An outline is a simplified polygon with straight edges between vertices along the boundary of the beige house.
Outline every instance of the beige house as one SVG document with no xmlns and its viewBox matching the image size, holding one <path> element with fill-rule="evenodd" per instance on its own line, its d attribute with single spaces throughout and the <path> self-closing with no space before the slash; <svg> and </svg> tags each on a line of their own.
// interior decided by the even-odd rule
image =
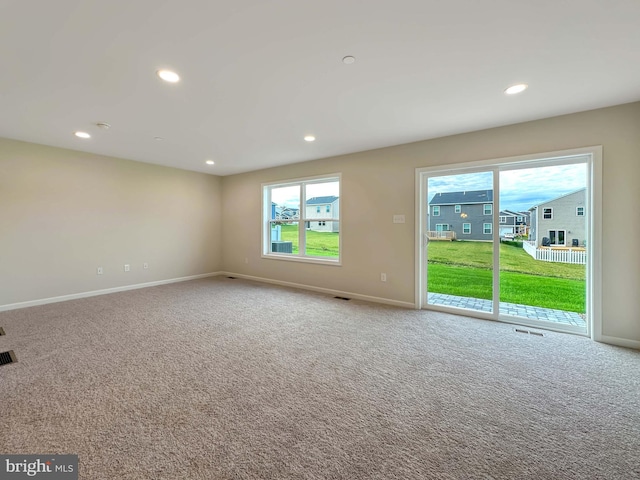
<svg viewBox="0 0 640 480">
<path fill-rule="evenodd" d="M 572 247 L 584 246 L 586 242 L 586 217 L 585 188 L 569 193 L 532 207 L 531 212 L 531 221 L 530 240 L 535 240 L 537 246 L 563 247 Z"/>
</svg>

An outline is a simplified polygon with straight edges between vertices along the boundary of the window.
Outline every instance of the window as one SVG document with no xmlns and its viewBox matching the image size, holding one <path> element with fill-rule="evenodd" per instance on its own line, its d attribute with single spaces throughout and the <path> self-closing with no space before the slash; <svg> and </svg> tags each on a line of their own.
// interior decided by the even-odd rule
<svg viewBox="0 0 640 480">
<path fill-rule="evenodd" d="M 501 216 L 500 215 L 499 220 L 501 224 L 507 223 L 507 217 L 505 216 Z"/>
<path fill-rule="evenodd" d="M 439 216 L 440 214 L 440 206 L 433 206 L 433 215 L 435 216 Z"/>
<path fill-rule="evenodd" d="M 549 235 L 550 245 L 554 245 L 563 246 L 565 245 L 565 240 L 566 234 L 565 230 L 549 230 Z"/>
<path fill-rule="evenodd" d="M 484 212 L 484 215 L 492 215 L 492 204 L 484 204 L 483 208 Z"/>
<path fill-rule="evenodd" d="M 436 231 L 438 232 L 445 231 L 449 231 L 450 229 L 449 224 L 436 224 Z"/>
<path fill-rule="evenodd" d="M 517 216 L 517 222 L 522 222 L 524 221 L 524 217 L 522 216 Z"/>
<path fill-rule="evenodd" d="M 463 223 L 463 234 L 471 234 L 471 223 Z"/>
<path fill-rule="evenodd" d="M 461 213 L 461 205 L 455 205 L 455 213 Z"/>
<path fill-rule="evenodd" d="M 340 264 L 341 224 L 339 216 L 340 174 L 326 177 L 302 179 L 262 185 L 263 191 L 263 257 L 319 263 L 329 263 Z M 324 205 L 327 212 L 331 212 L 331 205 L 333 205 L 333 214 L 331 219 L 319 217 Z"/>
<path fill-rule="evenodd" d="M 551 208 L 544 208 L 543 211 L 543 218 L 546 219 L 552 219 L 553 217 L 553 209 Z"/>
<path fill-rule="evenodd" d="M 492 224 L 490 223 L 483 223 L 483 233 L 486 234 L 492 234 Z"/>
<path fill-rule="evenodd" d="M 577 207 L 576 208 L 576 216 L 584 216 L 585 214 L 585 209 L 583 206 L 579 206 Z"/>
</svg>

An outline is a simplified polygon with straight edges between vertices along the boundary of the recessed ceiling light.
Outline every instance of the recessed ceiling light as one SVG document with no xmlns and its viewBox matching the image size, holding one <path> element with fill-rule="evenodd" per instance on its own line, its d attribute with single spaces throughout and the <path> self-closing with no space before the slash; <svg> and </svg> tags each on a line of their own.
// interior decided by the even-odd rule
<svg viewBox="0 0 640 480">
<path fill-rule="evenodd" d="M 508 95 L 512 95 L 517 94 L 522 92 L 528 88 L 528 84 L 517 84 L 507 88 L 504 92 Z"/>
<path fill-rule="evenodd" d="M 312 135 L 308 135 L 304 137 L 304 140 L 308 142 L 312 142 L 316 140 L 316 137 Z"/>
<path fill-rule="evenodd" d="M 100 128 L 106 130 L 110 128 L 111 126 L 111 125 L 105 122 L 98 122 L 96 125 Z"/>
<path fill-rule="evenodd" d="M 343 63 L 346 64 L 353 64 L 355 61 L 356 60 L 355 57 L 351 56 L 345 56 L 342 60 Z"/>
<path fill-rule="evenodd" d="M 81 131 L 76 131 L 74 134 L 76 137 L 84 139 L 88 139 L 92 136 L 91 135 L 85 132 Z"/>
<path fill-rule="evenodd" d="M 162 79 L 170 83 L 175 83 L 179 81 L 180 79 L 179 75 L 177 73 L 170 70 L 162 69 L 164 70 L 159 70 L 157 71 L 157 75 Z"/>
<path fill-rule="evenodd" d="M 159 141 L 165 140 L 163 139 L 165 138 L 158 136 L 154 136 L 154 138 L 153 136 L 154 140 Z"/>
<path fill-rule="evenodd" d="M 207 160 L 205 163 L 208 165 L 213 165 L 216 163 L 212 160 Z"/>
</svg>

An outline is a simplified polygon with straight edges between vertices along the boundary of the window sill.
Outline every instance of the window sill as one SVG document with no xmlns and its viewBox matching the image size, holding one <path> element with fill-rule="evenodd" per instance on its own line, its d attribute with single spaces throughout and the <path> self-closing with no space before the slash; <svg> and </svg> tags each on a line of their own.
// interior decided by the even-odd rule
<svg viewBox="0 0 640 480">
<path fill-rule="evenodd" d="M 274 260 L 281 260 L 293 262 L 306 263 L 333 266 L 341 266 L 342 264 L 340 259 L 327 258 L 317 257 L 306 257 L 291 255 L 267 254 L 262 254 L 261 257 L 265 259 Z"/>
</svg>

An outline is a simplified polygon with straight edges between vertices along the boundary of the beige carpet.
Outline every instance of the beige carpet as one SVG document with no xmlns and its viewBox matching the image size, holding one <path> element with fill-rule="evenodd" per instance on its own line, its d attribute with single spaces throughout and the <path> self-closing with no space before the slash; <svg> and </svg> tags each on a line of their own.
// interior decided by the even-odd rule
<svg viewBox="0 0 640 480">
<path fill-rule="evenodd" d="M 82 479 L 104 479 L 619 479 L 640 478 L 640 352 L 599 344 L 578 336 L 548 333 L 543 337 L 515 333 L 514 326 L 429 312 L 412 311 L 237 280 L 213 278 L 0 313 L 0 323 L 8 335 L 0 337 L 0 351 L 14 349 L 19 363 L 0 367 L 0 453 L 78 453 Z"/>
</svg>

